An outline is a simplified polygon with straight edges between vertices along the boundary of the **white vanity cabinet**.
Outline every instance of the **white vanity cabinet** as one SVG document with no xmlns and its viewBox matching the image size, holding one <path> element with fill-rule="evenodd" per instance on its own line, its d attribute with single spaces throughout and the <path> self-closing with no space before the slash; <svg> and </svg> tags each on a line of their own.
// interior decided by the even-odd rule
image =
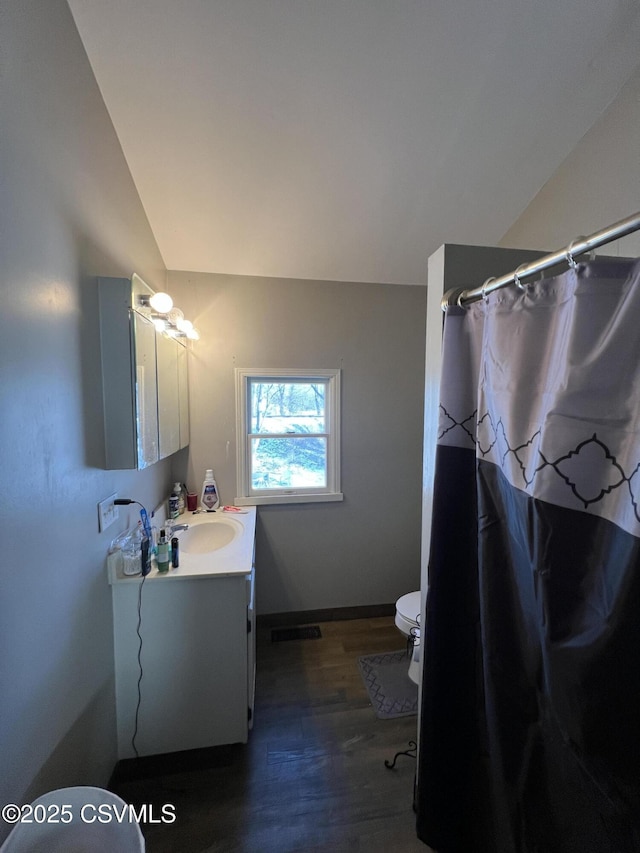
<svg viewBox="0 0 640 853">
<path fill-rule="evenodd" d="M 255 510 L 252 506 L 242 518 L 250 541 L 243 546 L 244 557 L 231 569 L 228 563 L 218 571 L 214 565 L 211 574 L 203 574 L 201 567 L 191 573 L 186 556 L 179 569 L 161 576 L 154 568 L 142 584 L 142 578 L 112 578 L 118 746 L 119 760 L 136 756 L 132 744 L 137 719 L 136 747 L 139 755 L 144 756 L 248 741 L 253 711 L 255 672 L 254 550 Z M 140 682 L 140 703 L 138 709 L 138 680 L 140 676 L 138 626 L 140 616 L 142 678 Z"/>
</svg>

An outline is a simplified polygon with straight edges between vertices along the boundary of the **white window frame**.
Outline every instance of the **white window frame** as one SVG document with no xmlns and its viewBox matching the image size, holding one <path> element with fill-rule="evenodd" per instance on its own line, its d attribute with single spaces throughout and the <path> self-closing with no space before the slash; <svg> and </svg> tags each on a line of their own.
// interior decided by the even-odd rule
<svg viewBox="0 0 640 853">
<path fill-rule="evenodd" d="M 291 369 L 235 368 L 236 402 L 237 495 L 235 499 L 236 506 L 249 505 L 338 501 L 344 500 L 340 487 L 340 369 L 297 370 Z M 321 433 L 327 440 L 326 487 L 253 489 L 251 479 L 251 438 L 248 405 L 248 392 L 250 380 L 287 380 L 310 382 L 320 380 L 326 384 L 325 411 L 327 433 Z"/>
</svg>

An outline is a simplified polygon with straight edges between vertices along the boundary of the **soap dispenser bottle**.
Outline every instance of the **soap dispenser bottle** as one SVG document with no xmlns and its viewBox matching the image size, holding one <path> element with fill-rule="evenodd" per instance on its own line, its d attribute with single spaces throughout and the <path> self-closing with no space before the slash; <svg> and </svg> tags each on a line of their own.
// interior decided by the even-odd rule
<svg viewBox="0 0 640 853">
<path fill-rule="evenodd" d="M 203 484 L 201 499 L 202 508 L 209 512 L 213 511 L 219 506 L 220 502 L 216 483 L 214 478 L 212 469 L 206 469 L 205 478 Z"/>
</svg>

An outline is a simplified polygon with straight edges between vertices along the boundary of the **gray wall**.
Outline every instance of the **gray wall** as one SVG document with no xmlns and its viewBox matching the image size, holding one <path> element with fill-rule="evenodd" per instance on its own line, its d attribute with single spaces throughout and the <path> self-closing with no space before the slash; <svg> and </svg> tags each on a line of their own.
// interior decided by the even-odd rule
<svg viewBox="0 0 640 853">
<path fill-rule="evenodd" d="M 543 248 L 552 251 L 565 246 L 580 235 L 588 235 L 640 210 L 640 65 L 602 117 L 588 132 L 500 241 L 501 246 Z M 635 257 L 640 255 L 640 231 L 598 250 L 599 254 Z"/>
<path fill-rule="evenodd" d="M 142 473 L 104 471 L 100 374 L 98 364 L 96 275 L 130 275 L 134 268 L 152 284 L 164 284 L 164 268 L 65 0 L 3 0 L 0 9 L 0 198 L 2 202 L 0 233 L 0 386 L 1 390 L 0 453 L 2 555 L 0 601 L 0 757 L 0 802 L 21 802 L 49 788 L 78 783 L 105 784 L 115 763 L 115 737 L 111 600 L 104 566 L 109 540 L 127 524 L 128 510 L 111 530 L 98 534 L 96 502 L 115 491 L 155 506 L 170 486 L 169 462 Z"/>
<path fill-rule="evenodd" d="M 214 467 L 223 502 L 232 503 L 236 493 L 234 367 L 342 368 L 342 502 L 259 507 L 257 553 L 257 605 L 259 613 L 269 613 L 394 602 L 399 595 L 419 587 L 422 438 L 426 289 L 420 287 L 292 280 L 171 272 L 168 280 L 171 293 L 199 328 L 203 338 L 192 349 L 190 364 L 192 432 L 187 476 L 190 486 L 200 487 L 206 467 Z"/>
</svg>

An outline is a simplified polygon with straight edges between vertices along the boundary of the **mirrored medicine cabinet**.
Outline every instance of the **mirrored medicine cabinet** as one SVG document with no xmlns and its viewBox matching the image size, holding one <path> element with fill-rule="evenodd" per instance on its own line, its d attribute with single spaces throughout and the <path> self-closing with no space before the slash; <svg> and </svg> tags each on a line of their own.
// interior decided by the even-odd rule
<svg viewBox="0 0 640 853">
<path fill-rule="evenodd" d="M 142 303 L 155 292 L 135 273 L 131 279 L 98 277 L 98 285 L 105 438 L 105 468 L 110 469 L 143 469 L 187 446 L 189 442 L 188 381 L 187 349 L 184 340 L 157 330 L 152 318 L 150 307 Z"/>
</svg>

